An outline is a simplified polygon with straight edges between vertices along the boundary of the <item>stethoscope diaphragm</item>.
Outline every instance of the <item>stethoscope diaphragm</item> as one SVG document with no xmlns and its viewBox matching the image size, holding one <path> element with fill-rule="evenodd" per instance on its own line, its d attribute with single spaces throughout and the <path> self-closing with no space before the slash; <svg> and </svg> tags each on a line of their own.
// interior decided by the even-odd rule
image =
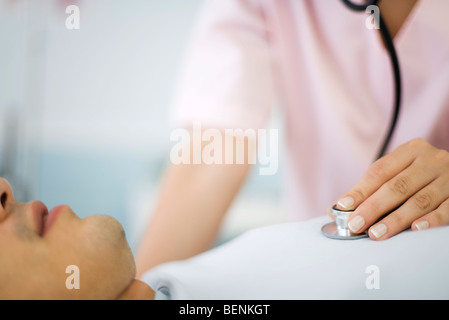
<svg viewBox="0 0 449 320">
<path fill-rule="evenodd" d="M 344 211 L 337 209 L 335 205 L 331 209 L 331 214 L 335 217 L 335 221 L 324 225 L 321 229 L 322 233 L 327 237 L 332 239 L 343 240 L 354 240 L 368 237 L 367 233 L 356 234 L 351 232 L 348 227 L 347 223 L 349 216 L 355 211 Z"/>
</svg>

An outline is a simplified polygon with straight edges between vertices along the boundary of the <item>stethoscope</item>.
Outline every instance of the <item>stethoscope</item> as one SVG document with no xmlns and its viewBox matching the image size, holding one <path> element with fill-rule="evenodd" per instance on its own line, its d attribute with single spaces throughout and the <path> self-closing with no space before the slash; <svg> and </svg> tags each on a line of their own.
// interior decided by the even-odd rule
<svg viewBox="0 0 449 320">
<path fill-rule="evenodd" d="M 381 34 L 387 50 L 389 53 L 394 74 L 395 89 L 394 112 L 389 130 L 376 159 L 381 158 L 385 153 L 395 129 L 400 110 L 401 96 L 401 77 L 399 63 L 393 41 L 390 33 L 380 13 L 379 14 L 379 26 Z M 335 205 L 331 210 L 332 215 L 335 217 L 335 221 L 324 225 L 321 230 L 324 235 L 332 239 L 349 240 L 358 239 L 368 237 L 368 233 L 357 234 L 353 234 L 349 229 L 347 225 L 348 218 L 354 211 L 344 211 L 337 209 Z M 363 4 L 355 4 L 349 0 L 342 0 L 347 7 L 355 11 L 366 12 L 369 6 L 376 5 L 378 4 L 379 0 L 370 0 Z"/>
</svg>

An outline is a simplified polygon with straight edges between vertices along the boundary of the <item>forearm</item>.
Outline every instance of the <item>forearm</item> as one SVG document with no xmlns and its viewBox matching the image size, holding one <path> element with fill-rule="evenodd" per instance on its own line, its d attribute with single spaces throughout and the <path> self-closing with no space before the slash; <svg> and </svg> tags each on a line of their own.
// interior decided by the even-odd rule
<svg viewBox="0 0 449 320">
<path fill-rule="evenodd" d="M 169 261 L 187 258 L 209 249 L 215 240 L 220 227 L 221 221 L 248 173 L 250 168 L 249 164 L 209 165 L 203 164 L 199 165 L 184 165 L 170 166 L 164 179 L 159 199 L 154 215 L 142 241 L 136 256 L 137 273 L 139 277 L 142 273 L 158 264 Z"/>
</svg>

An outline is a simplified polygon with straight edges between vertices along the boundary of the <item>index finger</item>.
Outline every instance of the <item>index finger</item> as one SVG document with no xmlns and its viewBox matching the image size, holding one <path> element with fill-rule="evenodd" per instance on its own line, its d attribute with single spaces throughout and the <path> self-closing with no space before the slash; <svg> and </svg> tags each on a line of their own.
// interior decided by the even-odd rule
<svg viewBox="0 0 449 320">
<path fill-rule="evenodd" d="M 399 147 L 392 152 L 379 159 L 372 164 L 357 183 L 337 201 L 337 209 L 344 210 L 354 210 L 363 202 L 381 187 L 385 183 L 412 164 L 416 158 L 415 148 L 409 145 L 412 143 L 410 142 Z"/>
</svg>

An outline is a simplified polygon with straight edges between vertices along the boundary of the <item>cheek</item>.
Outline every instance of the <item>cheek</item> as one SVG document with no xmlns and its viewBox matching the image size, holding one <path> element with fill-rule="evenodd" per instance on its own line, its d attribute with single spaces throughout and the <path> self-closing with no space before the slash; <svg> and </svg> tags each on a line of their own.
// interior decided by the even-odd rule
<svg viewBox="0 0 449 320">
<path fill-rule="evenodd" d="M 58 270 L 52 260 L 50 251 L 43 241 L 31 241 L 15 236 L 11 236 L 6 239 L 4 233 L 0 238 L 0 243 L 7 243 L 7 246 L 0 245 L 0 280 L 1 286 L 0 295 L 0 299 L 27 299 L 50 298 L 57 296 L 55 292 L 62 293 L 57 287 Z M 62 272 L 58 278 L 62 280 Z"/>
</svg>

